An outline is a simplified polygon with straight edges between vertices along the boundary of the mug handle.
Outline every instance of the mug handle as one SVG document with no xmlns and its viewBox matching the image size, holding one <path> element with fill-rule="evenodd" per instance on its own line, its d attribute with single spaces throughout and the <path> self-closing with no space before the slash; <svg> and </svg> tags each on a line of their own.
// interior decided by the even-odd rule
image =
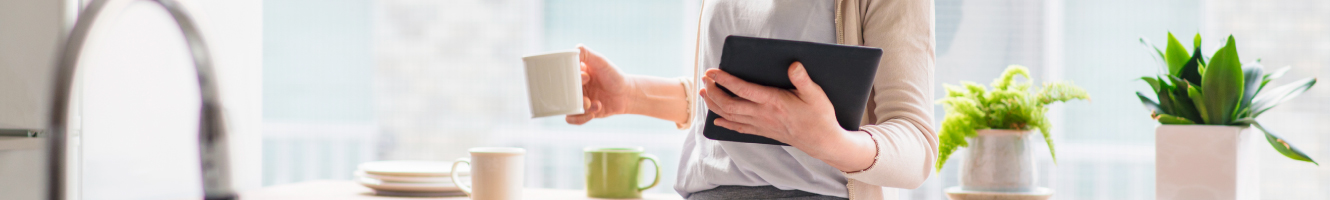
<svg viewBox="0 0 1330 200">
<path fill-rule="evenodd" d="M 661 174 L 660 173 L 660 167 L 658 162 L 656 156 L 649 154 L 642 154 L 638 161 L 640 166 L 642 161 L 646 160 L 650 160 L 653 164 L 655 171 L 653 182 L 647 186 L 638 188 L 639 192 L 655 187 L 659 183 Z"/>
<path fill-rule="evenodd" d="M 462 174 L 457 170 L 460 163 L 465 163 L 470 167 L 471 163 L 469 158 L 458 158 L 454 163 L 451 169 L 450 174 L 451 181 L 466 194 L 469 196 L 472 194 L 472 189 L 470 185 L 462 183 L 459 178 L 459 174 Z"/>
</svg>

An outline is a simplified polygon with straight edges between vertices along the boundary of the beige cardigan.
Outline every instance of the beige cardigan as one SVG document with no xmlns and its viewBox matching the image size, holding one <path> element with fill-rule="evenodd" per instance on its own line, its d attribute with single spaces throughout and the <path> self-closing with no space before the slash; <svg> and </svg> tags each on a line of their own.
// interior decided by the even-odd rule
<svg viewBox="0 0 1330 200">
<path fill-rule="evenodd" d="M 904 188 L 917 188 L 930 176 L 937 156 L 938 139 L 932 123 L 933 106 L 934 38 L 933 26 L 934 17 L 932 0 L 834 0 L 836 12 L 835 22 L 837 43 L 881 48 L 883 52 L 871 94 L 860 129 L 869 133 L 877 144 L 877 157 L 875 163 L 863 171 L 846 173 L 849 200 L 896 198 L 895 190 L 883 190 L 883 187 Z M 696 92 L 687 92 L 690 113 L 696 105 Z M 680 82 L 691 91 L 697 91 L 692 80 L 684 79 Z M 693 81 L 699 76 L 695 60 Z M 678 127 L 688 127 L 688 121 Z M 701 24 L 699 19 L 699 37 Z"/>
</svg>

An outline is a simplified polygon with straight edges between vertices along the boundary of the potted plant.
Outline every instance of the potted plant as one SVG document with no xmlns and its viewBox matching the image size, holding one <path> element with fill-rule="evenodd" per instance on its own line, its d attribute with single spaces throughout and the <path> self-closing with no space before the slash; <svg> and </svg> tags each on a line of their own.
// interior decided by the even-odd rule
<svg viewBox="0 0 1330 200">
<path fill-rule="evenodd" d="M 1142 78 L 1152 88 L 1158 102 L 1137 91 L 1137 96 L 1151 113 L 1151 117 L 1162 124 L 1156 130 L 1156 199 L 1259 199 L 1259 164 L 1256 155 L 1256 140 L 1248 127 L 1254 126 L 1264 132 L 1264 139 L 1277 151 L 1290 159 L 1317 163 L 1290 143 L 1258 123 L 1255 119 L 1276 105 L 1306 91 L 1317 81 L 1313 78 L 1301 80 L 1279 87 L 1266 87 L 1289 70 L 1288 66 L 1267 74 L 1258 62 L 1241 64 L 1233 36 L 1229 36 L 1225 45 L 1208 58 L 1201 55 L 1201 36 L 1194 36 L 1193 51 L 1189 51 L 1169 32 L 1167 48 L 1162 50 L 1141 39 L 1143 44 L 1152 48 L 1168 70 L 1166 74 Z"/>
<path fill-rule="evenodd" d="M 1085 90 L 1065 82 L 1046 83 L 1042 88 L 1032 88 L 1027 68 L 1017 65 L 1010 65 L 1002 75 L 991 83 L 992 91 L 974 82 L 962 82 L 963 86 L 946 85 L 947 96 L 937 102 L 946 106 L 946 113 L 939 135 L 940 141 L 939 156 L 936 167 L 939 171 L 953 152 L 962 147 L 968 147 L 968 156 L 960 162 L 960 186 L 947 189 L 947 194 L 954 199 L 967 199 L 971 197 L 989 198 L 993 195 L 1012 194 L 1031 194 L 1044 197 L 1052 194 L 1047 188 L 1038 188 L 1034 185 L 1035 175 L 1034 161 L 1028 140 L 1033 130 L 1039 130 L 1049 148 L 1051 156 L 1056 160 L 1052 142 L 1049 136 L 1050 123 L 1045 115 L 1048 104 L 1076 99 L 1090 99 Z M 1028 81 L 1014 82 L 1017 76 L 1023 77 Z"/>
</svg>

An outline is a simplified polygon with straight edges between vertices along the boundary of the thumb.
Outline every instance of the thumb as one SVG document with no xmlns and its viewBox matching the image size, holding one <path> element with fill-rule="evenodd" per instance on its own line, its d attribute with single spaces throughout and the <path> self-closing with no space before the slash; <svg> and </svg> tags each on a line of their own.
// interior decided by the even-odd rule
<svg viewBox="0 0 1330 200">
<path fill-rule="evenodd" d="M 789 77 L 796 90 L 796 94 L 802 99 L 809 100 L 809 98 L 826 100 L 826 95 L 820 86 L 812 81 L 802 63 L 797 61 L 791 64 L 788 72 Z"/>
<path fill-rule="evenodd" d="M 603 67 L 607 67 L 608 63 L 601 55 L 587 47 L 581 44 L 577 44 L 577 48 L 579 51 L 579 56 L 580 62 L 584 63 L 591 68 L 591 70 L 598 70 Z"/>
</svg>

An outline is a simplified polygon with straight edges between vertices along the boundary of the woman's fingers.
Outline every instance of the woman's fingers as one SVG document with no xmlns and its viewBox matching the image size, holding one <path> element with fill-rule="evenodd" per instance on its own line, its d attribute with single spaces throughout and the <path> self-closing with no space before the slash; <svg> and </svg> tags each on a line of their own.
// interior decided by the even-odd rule
<svg viewBox="0 0 1330 200">
<path fill-rule="evenodd" d="M 585 96 L 584 95 L 583 106 L 584 111 L 590 109 L 590 107 L 592 104 L 592 102 L 590 98 Z M 585 111 L 584 113 L 586 113 Z"/>
<path fill-rule="evenodd" d="M 590 83 L 591 79 L 590 75 L 587 71 L 586 73 L 586 66 L 584 63 L 582 66 L 583 71 L 580 73 L 581 83 L 584 86 L 582 87 L 586 87 L 586 85 Z"/>
<path fill-rule="evenodd" d="M 736 122 L 723 118 L 719 118 L 714 120 L 714 124 L 718 126 L 738 132 L 747 134 L 760 135 L 756 128 L 755 126 L 748 124 L 744 124 Z M 767 137 L 768 136 L 762 135 L 761 136 Z"/>
<path fill-rule="evenodd" d="M 704 98 L 708 103 L 707 105 L 710 110 L 722 110 L 724 105 L 717 105 L 710 103 L 711 101 L 709 97 L 711 97 L 713 93 L 722 93 L 719 95 L 729 95 L 727 94 L 723 94 L 710 78 L 705 76 L 701 78 L 705 87 L 699 90 L 699 96 Z"/>
<path fill-rule="evenodd" d="M 803 65 L 799 62 L 793 62 L 788 70 L 789 77 L 792 83 L 796 88 L 796 93 L 800 98 L 807 102 L 811 100 L 824 101 L 828 101 L 825 93 L 820 86 L 812 81 Z"/>
<path fill-rule="evenodd" d="M 586 123 L 595 118 L 593 114 L 589 113 L 584 113 L 582 114 L 567 115 L 566 118 L 566 122 L 570 124 L 577 125 L 581 125 Z"/>
<path fill-rule="evenodd" d="M 610 67 L 608 60 L 607 60 L 598 53 L 581 44 L 577 44 L 577 49 L 579 49 L 579 58 L 581 62 L 587 65 L 591 71 L 597 71 L 602 70 L 606 67 Z"/>
<path fill-rule="evenodd" d="M 719 110 L 726 113 L 734 115 L 752 115 L 758 105 L 752 102 L 733 97 L 718 89 L 714 89 L 717 85 L 714 80 L 709 77 L 703 77 L 703 81 L 707 84 L 706 96 L 709 101 L 713 101 L 718 106 L 711 110 Z"/>
<path fill-rule="evenodd" d="M 588 98 L 584 98 L 584 112 L 581 114 L 567 115 L 566 120 L 569 124 L 580 125 L 584 124 L 595 118 L 599 118 L 603 117 L 601 113 L 602 107 L 600 101 L 593 101 Z"/>
<path fill-rule="evenodd" d="M 706 77 L 710 77 L 712 79 L 718 84 L 725 87 L 736 95 L 745 99 L 758 103 L 767 103 L 775 101 L 780 93 L 780 89 L 760 85 L 745 81 L 721 70 L 717 69 L 710 69 L 706 71 Z"/>
<path fill-rule="evenodd" d="M 577 125 L 581 125 L 587 123 L 592 119 L 594 118 L 589 115 L 585 114 L 579 114 L 575 115 L 567 115 L 566 118 L 566 122 L 570 124 Z"/>
<path fill-rule="evenodd" d="M 592 105 L 591 101 L 589 97 L 583 97 L 583 106 L 584 112 L 581 114 L 566 115 L 566 122 L 570 124 L 578 125 L 582 125 L 591 120 L 594 119 L 594 115 L 589 112 L 584 111 L 589 110 Z"/>
<path fill-rule="evenodd" d="M 583 45 L 581 44 L 577 44 L 576 47 L 579 51 L 579 60 L 584 63 L 587 61 L 590 53 L 590 50 Z"/>
<path fill-rule="evenodd" d="M 605 117 L 603 113 L 602 114 L 603 107 L 600 101 L 596 101 L 594 100 L 590 102 L 590 103 L 584 111 L 584 114 L 589 114 L 596 118 L 598 118 Z"/>
<path fill-rule="evenodd" d="M 709 110 L 723 118 L 742 123 L 748 123 L 753 121 L 755 117 L 744 115 L 738 115 L 731 113 L 729 113 L 719 109 L 715 109 L 717 105 L 709 96 L 707 89 L 702 89 L 699 95 L 706 105 Z"/>
</svg>

